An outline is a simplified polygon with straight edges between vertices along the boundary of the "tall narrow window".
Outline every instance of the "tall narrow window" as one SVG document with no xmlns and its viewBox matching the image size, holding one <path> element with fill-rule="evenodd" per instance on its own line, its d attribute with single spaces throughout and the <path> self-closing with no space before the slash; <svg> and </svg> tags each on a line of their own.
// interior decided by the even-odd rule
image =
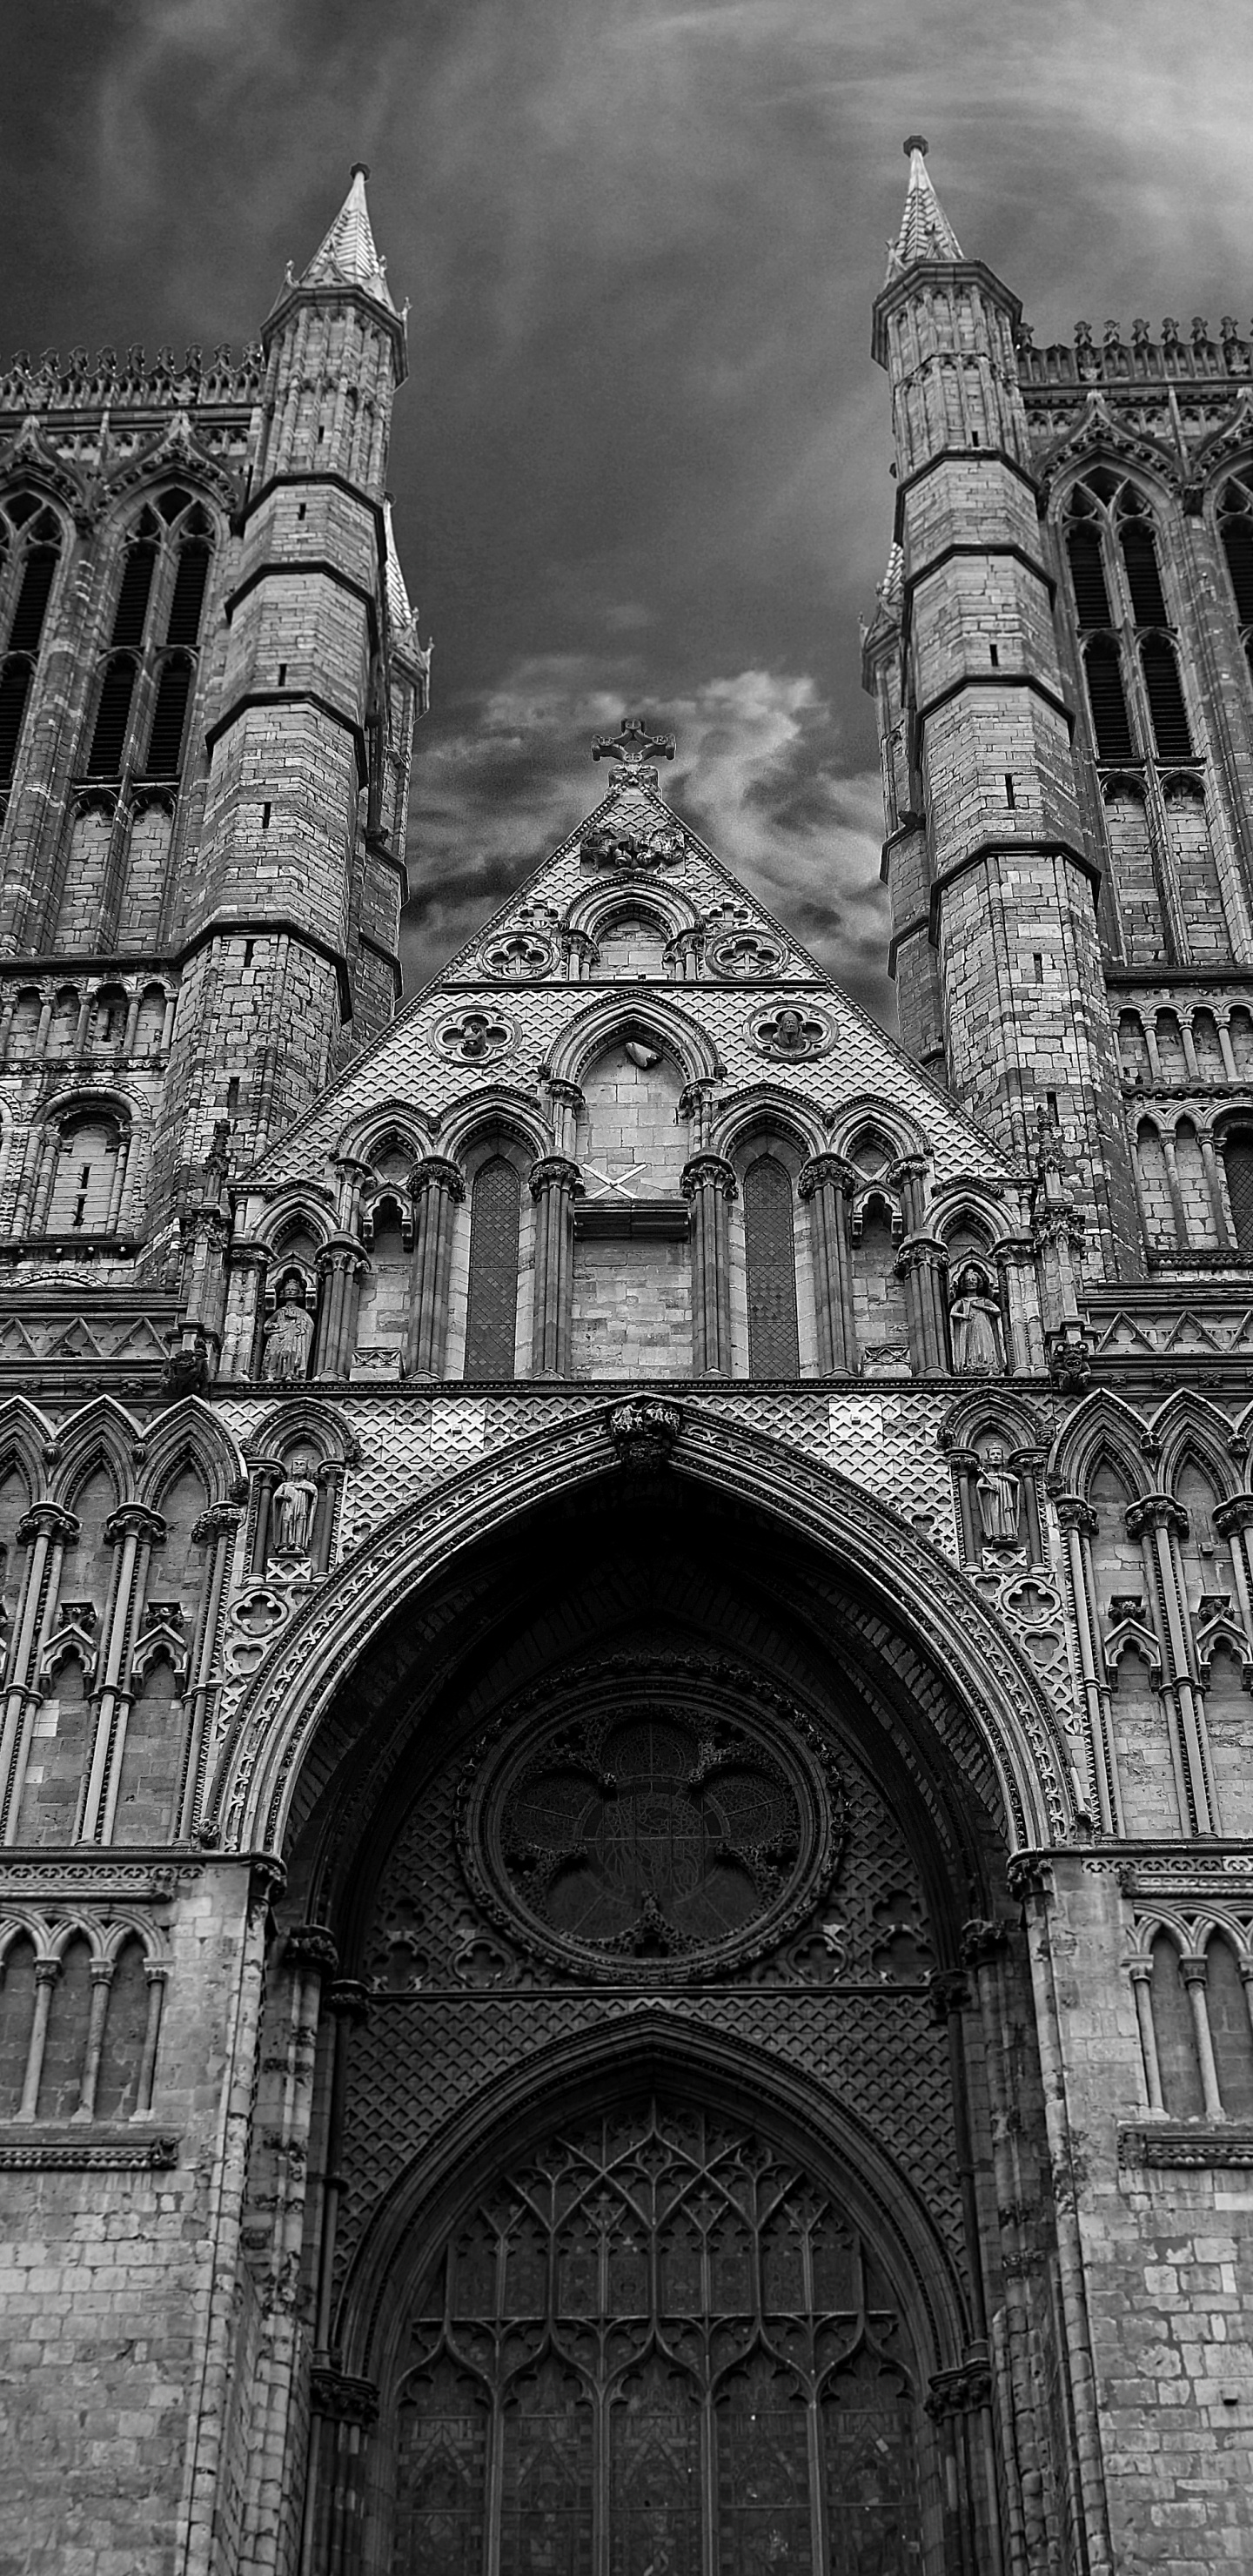
<svg viewBox="0 0 1253 2576">
<path fill-rule="evenodd" d="M 167 645 L 188 647 L 197 644 L 209 563 L 209 548 L 204 540 L 197 538 L 186 542 L 179 551 L 177 570 L 166 635 Z"/>
<path fill-rule="evenodd" d="M 18 493 L 0 509 L 0 713 L 0 790 L 11 781 L 30 700 L 61 548 L 61 528 L 56 516 L 27 493 Z"/>
<path fill-rule="evenodd" d="M 1178 2118 L 1197 2118 L 1204 2114 L 1204 2100 L 1190 2007 L 1179 1965 L 1179 1954 L 1174 1941 L 1162 1932 L 1153 1940 L 1151 1990 L 1154 2027 L 1164 2102 L 1168 2111 Z"/>
<path fill-rule="evenodd" d="M 517 1171 L 504 1156 L 495 1156 L 479 1169 L 472 1186 L 465 1376 L 471 1380 L 506 1379 L 514 1375 L 515 1359 L 520 1210 L 520 1185 Z"/>
<path fill-rule="evenodd" d="M 1069 530 L 1067 545 L 1079 623 L 1082 628 L 1109 628 L 1112 624 L 1111 610 L 1101 555 L 1100 531 L 1094 526 L 1082 522 Z"/>
<path fill-rule="evenodd" d="M 1131 761 L 1136 757 L 1121 674 L 1118 646 L 1111 637 L 1097 636 L 1086 649 L 1084 658 L 1090 704 L 1098 757 L 1103 762 Z"/>
<path fill-rule="evenodd" d="M 1237 617 L 1246 656 L 1253 667 L 1253 490 L 1242 481 L 1233 480 L 1224 488 L 1219 509 L 1219 525 Z"/>
<path fill-rule="evenodd" d="M 145 766 L 148 776 L 164 779 L 175 777 L 180 767 L 187 708 L 192 678 L 192 664 L 184 653 L 167 658 L 161 668 Z"/>
<path fill-rule="evenodd" d="M 1165 628 L 1169 621 L 1161 584 L 1153 533 L 1147 521 L 1139 515 L 1130 515 L 1124 519 L 1121 530 L 1121 543 L 1133 616 L 1138 627 Z"/>
<path fill-rule="evenodd" d="M 122 767 L 136 677 L 136 665 L 130 654 L 116 655 L 106 666 L 102 680 L 88 763 L 88 775 L 94 778 L 117 777 Z"/>
<path fill-rule="evenodd" d="M 158 554 L 155 537 L 143 536 L 127 548 L 117 596 L 111 638 L 113 645 L 140 646 L 144 641 L 149 601 Z"/>
<path fill-rule="evenodd" d="M 1141 658 L 1157 753 L 1161 760 L 1189 759 L 1193 755 L 1190 731 L 1174 650 L 1164 636 L 1156 634 L 1147 637 L 1141 648 Z"/>
<path fill-rule="evenodd" d="M 1222 1151 L 1232 1220 L 1238 1250 L 1242 1256 L 1253 1258 L 1253 1128 L 1236 1128 L 1227 1132 L 1222 1141 Z"/>
<path fill-rule="evenodd" d="M 98 686 L 96 713 L 87 759 L 88 776 L 115 777 L 127 771 L 162 780 L 178 780 L 185 754 L 188 710 L 195 682 L 196 660 L 210 563 L 212 530 L 206 513 L 185 490 L 171 489 L 144 510 L 125 546 L 118 575 L 108 653 Z"/>
<path fill-rule="evenodd" d="M 784 1165 L 775 1157 L 764 1153 L 749 1165 L 744 1176 L 744 1214 L 748 1287 L 749 1369 L 753 1377 L 794 1377 L 799 1370 L 793 1200 L 792 1182 Z"/>
</svg>

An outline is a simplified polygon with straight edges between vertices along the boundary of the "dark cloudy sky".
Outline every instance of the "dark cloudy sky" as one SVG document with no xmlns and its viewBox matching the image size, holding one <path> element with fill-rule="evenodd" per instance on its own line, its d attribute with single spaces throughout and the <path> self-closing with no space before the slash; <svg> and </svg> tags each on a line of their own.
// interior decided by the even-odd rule
<svg viewBox="0 0 1253 2576">
<path fill-rule="evenodd" d="M 3 129 L 4 336 L 13 347 L 252 337 L 291 258 L 306 259 L 337 208 L 354 158 L 371 163 L 371 215 L 397 297 L 410 296 L 410 379 L 397 408 L 392 468 L 402 560 L 435 648 L 435 708 L 421 736 L 414 800 L 410 976 L 436 962 L 601 792 L 586 739 L 629 707 L 664 717 L 681 737 L 668 791 L 845 983 L 887 1016 L 876 742 L 858 682 L 858 618 L 869 612 L 891 532 L 887 383 L 868 358 L 869 310 L 903 198 L 905 133 L 929 134 L 932 173 L 961 240 L 1019 291 L 1039 337 L 1068 336 L 1075 317 L 1249 314 L 1253 65 L 1247 0 L 470 0 L 6 0 Z"/>
</svg>

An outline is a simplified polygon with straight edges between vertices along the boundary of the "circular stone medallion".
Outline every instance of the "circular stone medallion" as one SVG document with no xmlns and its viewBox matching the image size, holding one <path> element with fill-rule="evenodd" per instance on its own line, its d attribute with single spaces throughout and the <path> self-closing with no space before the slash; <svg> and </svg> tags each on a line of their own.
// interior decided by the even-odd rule
<svg viewBox="0 0 1253 2576">
<path fill-rule="evenodd" d="M 794 1929 L 822 1892 L 832 1866 L 835 1822 L 827 1766 L 794 1733 L 766 1732 L 737 1719 L 658 1702 L 619 1714 L 560 1720 L 537 1738 L 532 1724 L 509 1735 L 468 1778 L 461 1814 L 461 1856 L 469 1882 L 498 1923 L 555 1964 L 613 1980 L 688 1977 L 759 1956 Z"/>
</svg>

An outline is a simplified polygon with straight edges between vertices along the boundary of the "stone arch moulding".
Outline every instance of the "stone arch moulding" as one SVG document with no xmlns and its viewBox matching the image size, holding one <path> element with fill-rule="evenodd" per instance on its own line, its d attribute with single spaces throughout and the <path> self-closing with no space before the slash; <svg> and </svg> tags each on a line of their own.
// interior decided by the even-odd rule
<svg viewBox="0 0 1253 2576">
<path fill-rule="evenodd" d="M 758 1134 L 781 1133 L 804 1156 L 816 1156 L 824 1152 L 827 1128 L 820 1112 L 801 1097 L 767 1082 L 737 1092 L 722 1102 L 711 1132 L 712 1150 L 729 1156 Z"/>
<path fill-rule="evenodd" d="M 336 1229 L 334 1203 L 330 1193 L 309 1182 L 293 1182 L 277 1192 L 251 1230 L 251 1239 L 281 1259 L 285 1232 L 306 1229 L 319 1249 L 329 1240 Z"/>
<path fill-rule="evenodd" d="M 1047 1469 L 1050 1486 L 1066 1492 L 1083 1492 L 1098 1465 L 1107 1457 L 1126 1476 L 1134 1496 L 1149 1492 L 1154 1480 L 1148 1466 L 1147 1451 L 1152 1445 L 1152 1433 L 1145 1419 L 1113 1392 L 1102 1388 L 1081 1402 L 1063 1428 L 1054 1445 Z"/>
<path fill-rule="evenodd" d="M 902 1600 L 916 1605 L 905 1624 L 928 1661 L 946 1678 L 981 1740 L 997 1785 L 1003 1831 L 1011 1849 L 1038 1849 L 1068 1837 L 1075 1823 L 1072 1751 L 1031 1667 L 995 1616 L 949 1562 L 893 1511 L 794 1448 L 685 1405 L 673 1462 L 676 1473 L 783 1519 L 791 1530 L 832 1553 L 899 1624 Z M 215 1767 L 206 1815 L 227 1848 L 281 1849 L 299 1769 L 340 1679 L 407 1598 L 467 1545 L 554 1494 L 618 1472 L 607 1412 L 601 1406 L 503 1451 L 387 1521 L 304 1607 L 261 1663 L 238 1704 Z"/>
<path fill-rule="evenodd" d="M 694 902 L 674 888 L 632 878 L 629 885 L 617 883 L 602 884 L 582 890 L 570 905 L 561 925 L 563 931 L 581 933 L 596 939 L 611 919 L 633 912 L 653 916 L 666 937 L 675 938 L 683 931 L 699 929 L 701 916 Z"/>
<path fill-rule="evenodd" d="M 436 1131 L 436 1122 L 422 1108 L 397 1096 L 392 1096 L 349 1122 L 340 1135 L 334 1149 L 334 1160 L 351 1159 L 368 1162 L 393 1133 L 416 1162 L 429 1150 Z"/>
<path fill-rule="evenodd" d="M 587 1009 L 579 1013 L 554 1041 L 542 1073 L 546 1079 L 578 1083 L 591 1060 L 620 1032 L 640 1032 L 677 1057 L 687 1083 L 722 1080 L 724 1072 L 711 1037 L 662 993 L 653 989 L 610 988 Z"/>
<path fill-rule="evenodd" d="M 247 1473 L 242 1453 L 226 1431 L 219 1416 L 198 1398 L 189 1396 L 156 1417 L 145 1431 L 143 1472 L 138 1485 L 138 1499 L 159 1509 L 164 1495 L 176 1475 L 187 1465 L 198 1469 L 204 1477 L 210 1505 L 225 1501 Z"/>
<path fill-rule="evenodd" d="M 929 1159 L 932 1152 L 931 1142 L 916 1120 L 898 1104 L 880 1095 L 866 1093 L 842 1104 L 837 1117 L 831 1121 L 828 1149 L 847 1156 L 852 1143 L 863 1129 L 874 1127 L 882 1131 L 884 1142 L 894 1148 L 897 1157 L 920 1155 Z"/>
<path fill-rule="evenodd" d="M 539 1156 L 552 1151 L 552 1135 L 532 1095 L 499 1083 L 459 1097 L 447 1106 L 435 1138 L 436 1151 L 459 1163 L 470 1149 L 493 1129 L 507 1131 L 524 1150 Z"/>
<path fill-rule="evenodd" d="M 876 2244 L 899 2291 L 914 2350 L 926 2375 L 960 2365 L 971 2325 L 960 2283 L 914 2186 L 852 2111 L 804 2074 L 742 2036 L 702 2028 L 691 2013 L 652 2002 L 633 2004 L 600 2028 L 551 2042 L 481 2091 L 398 2178 L 371 2219 L 340 2292 L 336 2334 L 348 2375 L 384 2381 L 399 2367 L 396 2337 L 407 2288 L 402 2248 L 419 2220 L 431 2247 L 444 2245 L 470 2199 L 504 2157 L 536 2151 L 553 2129 L 605 2104 L 607 2091 L 623 2102 L 647 2086 L 695 2101 L 715 2115 L 744 2121 L 746 2098 L 782 2146 L 840 2190 L 855 2225 Z"/>
</svg>

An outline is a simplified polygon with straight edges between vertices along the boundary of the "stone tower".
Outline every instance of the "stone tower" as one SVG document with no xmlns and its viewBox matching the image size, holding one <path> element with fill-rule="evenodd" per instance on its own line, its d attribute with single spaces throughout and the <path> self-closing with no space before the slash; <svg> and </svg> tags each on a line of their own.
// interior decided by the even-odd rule
<svg viewBox="0 0 1253 2576">
<path fill-rule="evenodd" d="M 1250 2558 L 1253 2091 L 1253 1033 L 1249 823 L 1253 721 L 1253 367 L 1234 321 L 1034 346 L 1011 293 L 959 248 L 913 142 L 906 212 L 874 318 L 897 426 L 897 528 L 865 658 L 881 715 L 900 1046 L 856 1008 L 663 794 L 673 737 L 640 715 L 592 744 L 596 799 L 423 993 L 395 1006 L 407 767 L 427 674 L 389 534 L 383 458 L 405 344 L 355 175 L 341 214 L 248 353 L 15 363 L 0 392 L 0 2421 L 6 2476 L 0 2562 L 36 2576 L 739 2576 L 1213 2576 Z"/>
</svg>

